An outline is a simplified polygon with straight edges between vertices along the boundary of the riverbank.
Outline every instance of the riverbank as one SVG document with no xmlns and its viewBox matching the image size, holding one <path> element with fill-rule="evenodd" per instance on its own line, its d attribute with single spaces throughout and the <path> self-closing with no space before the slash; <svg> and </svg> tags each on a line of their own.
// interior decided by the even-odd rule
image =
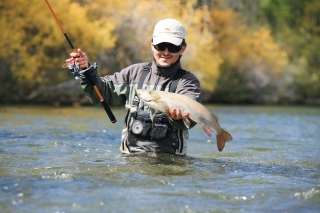
<svg viewBox="0 0 320 213">
<path fill-rule="evenodd" d="M 42 88 L 26 94 L 18 96 L 13 96 L 9 98 L 9 94 L 7 94 L 6 98 L 0 98 L 0 104 L 36 104 L 43 105 L 66 106 L 87 106 L 92 104 L 85 94 L 84 94 L 78 81 L 74 80 L 70 80 L 53 86 L 47 87 Z M 234 92 L 227 92 L 224 95 L 221 91 L 210 93 L 203 90 L 202 98 L 204 104 L 215 104 L 238 105 L 291 105 L 320 106 L 320 99 L 315 99 L 297 100 L 290 96 L 275 99 L 269 98 L 260 98 L 256 100 L 255 97 L 260 94 L 249 94 Z"/>
</svg>

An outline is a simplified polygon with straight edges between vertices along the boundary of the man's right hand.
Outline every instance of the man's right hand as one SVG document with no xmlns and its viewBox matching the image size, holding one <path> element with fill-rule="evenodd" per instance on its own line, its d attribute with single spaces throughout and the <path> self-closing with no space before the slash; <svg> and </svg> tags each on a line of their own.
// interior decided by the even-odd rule
<svg viewBox="0 0 320 213">
<path fill-rule="evenodd" d="M 80 49 L 79 49 L 75 51 L 71 53 L 70 52 L 70 57 L 72 57 L 77 65 L 79 66 L 81 70 L 87 69 L 89 66 L 87 57 L 85 53 Z"/>
</svg>

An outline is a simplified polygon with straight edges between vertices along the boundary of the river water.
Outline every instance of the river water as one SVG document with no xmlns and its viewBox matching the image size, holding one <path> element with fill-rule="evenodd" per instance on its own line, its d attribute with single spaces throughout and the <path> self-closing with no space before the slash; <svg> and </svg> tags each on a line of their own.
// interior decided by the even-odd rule
<svg viewBox="0 0 320 213">
<path fill-rule="evenodd" d="M 163 212 L 291 212 L 320 212 L 320 109 L 315 107 L 207 106 L 209 110 L 219 116 L 221 126 L 231 133 L 234 139 L 227 143 L 222 153 L 217 150 L 214 138 L 209 138 L 198 125 L 190 131 L 190 139 L 188 145 L 188 155 L 184 157 L 151 154 L 139 156 L 122 157 L 119 150 L 121 130 L 124 118 L 124 108 L 112 108 L 119 122 L 112 124 L 101 107 L 62 107 L 24 106 L 4 106 L 0 106 L 0 212 L 120 212 L 158 213 Z"/>
</svg>

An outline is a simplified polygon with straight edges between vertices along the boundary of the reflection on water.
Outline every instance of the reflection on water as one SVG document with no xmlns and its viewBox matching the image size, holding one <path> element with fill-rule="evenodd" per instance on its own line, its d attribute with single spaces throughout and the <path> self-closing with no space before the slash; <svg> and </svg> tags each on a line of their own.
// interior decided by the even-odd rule
<svg viewBox="0 0 320 213">
<path fill-rule="evenodd" d="M 271 212 L 317 212 L 320 208 L 320 148 L 319 144 L 320 132 L 320 109 L 307 107 L 256 107 L 208 106 L 210 110 L 219 116 L 221 125 L 231 133 L 234 140 L 227 143 L 222 153 L 217 150 L 214 138 L 208 138 L 199 125 L 190 131 L 190 141 L 188 145 L 188 156 L 179 156 L 152 153 L 126 156 L 121 155 L 119 149 L 124 109 L 113 109 L 118 121 L 116 124 L 111 124 L 101 108 L 61 108 L 30 106 L 1 106 L 0 112 L 0 212 Z"/>
</svg>

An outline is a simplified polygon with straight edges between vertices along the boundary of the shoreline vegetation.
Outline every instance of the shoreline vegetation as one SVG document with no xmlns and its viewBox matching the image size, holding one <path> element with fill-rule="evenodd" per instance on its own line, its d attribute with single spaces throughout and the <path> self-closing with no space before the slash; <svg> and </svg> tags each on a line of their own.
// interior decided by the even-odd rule
<svg viewBox="0 0 320 213">
<path fill-rule="evenodd" d="M 0 104 L 15 104 L 40 105 L 65 106 L 72 106 L 76 107 L 85 106 L 90 106 L 92 105 L 89 99 L 83 92 L 80 86 L 79 81 L 75 80 L 69 80 L 69 81 L 38 90 L 33 92 L 28 96 L 23 99 L 20 99 L 16 101 L 13 100 L 0 102 Z M 320 100 L 307 100 L 304 102 L 292 102 L 285 99 L 272 102 L 259 102 L 249 98 L 251 97 L 239 96 L 238 98 L 232 97 L 229 98 L 224 96 L 215 98 L 212 94 L 204 92 L 203 95 L 203 104 L 207 104 L 240 105 L 267 105 L 282 106 L 280 105 L 288 106 L 292 105 L 293 106 L 305 105 L 306 106 L 320 106 Z"/>
<path fill-rule="evenodd" d="M 194 0 L 180 1 L 164 0 L 160 2 L 156 0 L 144 1 L 60 0 L 51 2 L 52 6 L 76 48 L 80 47 L 90 56 L 89 61 L 99 63 L 98 73 L 102 76 L 116 72 L 129 65 L 152 60 L 149 40 L 154 25 L 158 20 L 169 17 L 180 20 L 186 26 L 188 48 L 181 61 L 183 68 L 192 72 L 200 79 L 204 103 L 225 104 L 278 105 L 320 105 L 320 2 L 316 0 L 263 0 L 259 1 L 243 0 L 216 0 L 208 1 Z M 0 104 L 19 104 L 88 105 L 92 104 L 82 91 L 80 85 L 66 69 L 61 68 L 71 51 L 64 37 L 44 2 L 17 0 L 0 2 L 0 22 L 4 30 L 0 35 Z"/>
</svg>

